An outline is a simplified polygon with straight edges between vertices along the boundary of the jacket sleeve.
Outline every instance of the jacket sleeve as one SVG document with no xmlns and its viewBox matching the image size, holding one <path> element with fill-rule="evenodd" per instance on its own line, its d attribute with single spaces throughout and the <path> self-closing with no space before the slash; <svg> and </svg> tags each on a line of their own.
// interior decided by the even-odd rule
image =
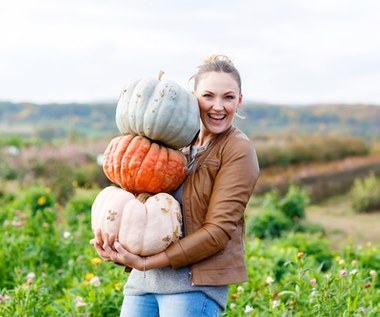
<svg viewBox="0 0 380 317">
<path fill-rule="evenodd" d="M 178 241 L 169 247 L 166 251 L 169 258 L 172 268 L 177 268 L 198 262 L 218 252 L 223 251 L 231 237 L 232 233 L 236 230 L 237 226 L 244 218 L 244 212 L 247 204 L 251 196 L 259 175 L 259 168 L 256 153 L 252 143 L 249 139 L 240 137 L 228 141 L 223 150 L 220 168 L 214 182 L 211 196 L 203 226 L 191 234 Z"/>
</svg>

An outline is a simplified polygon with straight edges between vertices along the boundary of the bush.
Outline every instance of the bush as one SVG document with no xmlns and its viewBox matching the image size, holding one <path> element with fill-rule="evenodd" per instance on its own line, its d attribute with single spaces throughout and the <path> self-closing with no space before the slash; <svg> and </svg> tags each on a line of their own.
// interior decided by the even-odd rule
<svg viewBox="0 0 380 317">
<path fill-rule="evenodd" d="M 352 208 L 357 212 L 366 212 L 374 210 L 380 210 L 380 179 L 374 176 L 370 176 L 363 179 L 356 179 L 351 190 Z"/>
<path fill-rule="evenodd" d="M 253 217 L 248 224 L 247 229 L 247 234 L 253 236 L 260 238 L 273 238 L 280 237 L 285 232 L 293 230 L 295 231 L 304 230 L 300 221 L 305 218 L 305 209 L 309 201 L 309 199 L 305 191 L 294 185 L 291 185 L 288 190 L 285 196 L 281 197 L 278 192 L 274 191 L 265 194 L 262 204 L 263 211 L 261 211 Z"/>
</svg>

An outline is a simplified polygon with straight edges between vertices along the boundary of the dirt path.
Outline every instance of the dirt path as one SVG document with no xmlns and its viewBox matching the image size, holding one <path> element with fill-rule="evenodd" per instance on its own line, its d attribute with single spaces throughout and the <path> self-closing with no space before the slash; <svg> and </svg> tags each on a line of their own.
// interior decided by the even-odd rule
<svg viewBox="0 0 380 317">
<path fill-rule="evenodd" d="M 330 200 L 320 205 L 315 205 L 309 206 L 306 210 L 306 218 L 308 222 L 322 224 L 325 228 L 328 236 L 334 244 L 338 246 L 348 242 L 353 242 L 353 244 L 378 243 L 380 242 L 380 210 L 375 212 L 360 214 L 355 213 L 352 209 L 348 197 L 339 197 Z"/>
</svg>

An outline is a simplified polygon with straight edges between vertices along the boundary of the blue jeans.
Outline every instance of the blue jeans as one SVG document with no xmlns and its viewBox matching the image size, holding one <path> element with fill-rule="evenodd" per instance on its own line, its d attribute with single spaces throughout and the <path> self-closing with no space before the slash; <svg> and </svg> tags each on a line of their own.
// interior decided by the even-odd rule
<svg viewBox="0 0 380 317">
<path fill-rule="evenodd" d="M 120 317 L 196 317 L 217 317 L 221 312 L 221 307 L 212 299 L 202 292 L 198 291 L 190 292 L 174 294 L 149 294 L 133 296 L 134 295 L 128 295 L 124 297 L 124 299 L 121 312 Z"/>
</svg>

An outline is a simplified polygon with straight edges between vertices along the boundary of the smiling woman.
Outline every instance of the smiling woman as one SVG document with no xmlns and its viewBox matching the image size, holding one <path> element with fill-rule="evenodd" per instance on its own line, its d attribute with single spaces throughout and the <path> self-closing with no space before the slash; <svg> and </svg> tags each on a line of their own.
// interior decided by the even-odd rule
<svg viewBox="0 0 380 317">
<path fill-rule="evenodd" d="M 142 257 L 131 253 L 118 242 L 112 243 L 109 238 L 98 233 L 92 243 L 101 257 L 126 266 L 128 271 L 132 269 L 124 289 L 124 301 L 121 316 L 135 317 L 160 315 L 164 317 L 179 316 L 189 317 L 218 316 L 227 306 L 228 285 L 247 281 L 244 249 L 244 215 L 246 206 L 251 196 L 259 175 L 258 161 L 253 144 L 246 135 L 232 124 L 235 112 L 241 105 L 242 99 L 240 74 L 229 59 L 223 56 L 212 56 L 202 65 L 194 76 L 194 94 L 197 98 L 200 111 L 200 130 L 189 145 L 181 149 L 188 161 L 188 172 L 184 181 L 172 194 L 181 206 L 184 235 L 163 251 L 147 257 Z"/>
</svg>

